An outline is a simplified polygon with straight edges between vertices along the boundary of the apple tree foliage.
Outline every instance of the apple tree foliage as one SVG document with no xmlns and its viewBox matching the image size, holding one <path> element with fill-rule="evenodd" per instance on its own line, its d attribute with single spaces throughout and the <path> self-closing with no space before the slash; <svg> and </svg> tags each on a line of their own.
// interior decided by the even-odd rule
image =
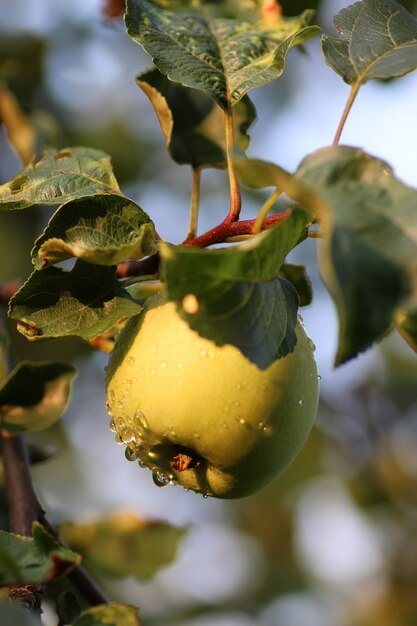
<svg viewBox="0 0 417 626">
<path fill-rule="evenodd" d="M 389 164 L 357 147 L 339 145 L 340 136 L 353 103 L 365 82 L 398 78 L 417 69 L 417 19 L 394 0 L 362 0 L 344 8 L 333 18 L 338 33 L 320 35 L 324 61 L 352 88 L 332 144 L 305 156 L 294 173 L 259 158 L 245 156 L 256 112 L 249 93 L 282 77 L 290 50 L 319 35 L 312 10 L 290 18 L 283 17 L 279 2 L 257 2 L 255 11 L 243 17 L 236 4 L 198 0 L 127 0 L 125 23 L 127 35 L 149 55 L 151 68 L 135 78 L 156 114 L 169 156 L 178 164 L 190 166 L 192 185 L 190 228 L 181 245 L 162 241 L 150 216 L 153 207 L 142 207 L 123 194 L 113 172 L 110 156 L 98 150 L 76 146 L 62 150 L 46 149 L 40 161 L 25 161 L 25 167 L 0 188 L 0 211 L 20 211 L 35 205 L 51 205 L 57 209 L 31 249 L 33 272 L 10 300 L 8 314 L 29 341 L 75 335 L 97 347 L 108 344 L 123 321 L 141 311 L 146 298 L 161 281 L 168 297 L 195 331 L 219 345 L 233 344 L 263 369 L 283 354 L 283 347 L 293 340 L 298 305 L 311 303 L 312 295 L 305 268 L 286 263 L 287 255 L 309 237 L 319 237 L 317 259 L 320 275 L 337 308 L 340 327 L 335 365 L 351 360 L 396 328 L 413 349 L 417 351 L 417 190 L 402 183 Z M 173 557 L 185 530 L 136 520 L 111 520 L 84 528 L 73 524 L 62 527 L 62 537 L 95 568 L 112 576 L 133 576 L 146 580 Z M 53 362 L 22 362 L 8 374 L 6 366 L 7 339 L 1 332 L 0 422 L 7 441 L 21 432 L 48 428 L 65 410 L 74 368 Z M 32 517 L 33 530 L 0 533 L 0 585 L 43 585 L 77 570 L 81 557 L 65 547 L 43 526 L 43 513 Z M 227 169 L 231 204 L 225 211 L 224 221 L 204 233 L 196 233 L 201 179 L 206 168 Z M 139 624 L 136 608 L 117 604 L 81 607 L 70 596 L 60 598 L 61 623 L 83 626 Z M 270 338 L 271 350 L 260 361 L 239 332 L 259 319 Z M 243 189 L 270 189 L 256 219 L 243 219 Z M 135 566 L 113 560 L 108 545 L 139 555 Z M 36 616 L 22 615 L 19 608 L 6 607 L 5 619 L 36 625 Z M 199 300 L 198 314 L 191 314 L 183 304 L 191 293 Z M 278 276 L 279 280 L 259 298 L 259 286 Z"/>
</svg>

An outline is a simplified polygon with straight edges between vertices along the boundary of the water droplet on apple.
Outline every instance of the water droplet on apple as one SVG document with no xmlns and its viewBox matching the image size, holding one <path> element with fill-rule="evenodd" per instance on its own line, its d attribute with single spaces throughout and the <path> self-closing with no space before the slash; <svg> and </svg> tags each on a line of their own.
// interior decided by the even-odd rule
<svg viewBox="0 0 417 626">
<path fill-rule="evenodd" d="M 319 382 L 322 378 L 323 377 L 319 374 L 317 377 L 317 379 Z"/>
<path fill-rule="evenodd" d="M 204 493 L 203 496 L 204 499 L 207 499 L 210 495 L 210 493 Z"/>
<path fill-rule="evenodd" d="M 115 433 L 117 430 L 116 424 L 114 418 L 112 418 L 109 423 L 109 427 L 111 431 Z"/>
<path fill-rule="evenodd" d="M 114 402 L 115 397 L 115 393 L 113 389 L 112 388 L 109 392 L 108 397 L 109 395 L 109 400 L 112 402 Z"/>
<path fill-rule="evenodd" d="M 105 403 L 107 413 L 109 414 L 107 415 L 113 416 L 113 412 L 111 408 L 111 406 L 109 402 L 110 401 L 106 401 L 106 405 Z"/>
<path fill-rule="evenodd" d="M 200 356 L 204 357 L 207 356 L 208 352 L 207 354 L 207 350 L 202 349 L 200 352 Z"/>
<path fill-rule="evenodd" d="M 194 436 L 195 439 L 199 439 L 200 438 L 200 434 L 196 432 L 195 432 L 193 436 Z"/>
<path fill-rule="evenodd" d="M 147 466 L 146 463 L 142 460 L 140 459 L 138 462 L 139 467 L 144 468 L 148 467 Z"/>
<path fill-rule="evenodd" d="M 121 417 L 120 417 L 116 419 L 116 426 L 118 430 L 123 429 L 125 425 L 124 419 Z"/>
<path fill-rule="evenodd" d="M 129 356 L 127 360 L 127 364 L 130 366 L 133 366 L 135 363 L 135 358 L 133 356 Z"/>
<path fill-rule="evenodd" d="M 123 408 L 123 404 L 124 404 L 122 400 L 120 400 L 117 402 L 117 406 L 120 410 L 121 409 Z"/>
<path fill-rule="evenodd" d="M 160 368 L 165 369 L 167 367 L 167 363 L 164 359 L 162 362 L 161 360 L 160 367 Z"/>
<path fill-rule="evenodd" d="M 135 450 L 131 448 L 127 447 L 125 450 L 125 456 L 128 461 L 134 461 L 137 459 L 137 455 Z"/>
<path fill-rule="evenodd" d="M 118 445 L 123 445 L 124 443 L 122 438 L 120 434 L 118 432 L 115 436 L 115 440 Z"/>
<path fill-rule="evenodd" d="M 144 414 L 139 410 L 137 410 L 133 419 L 133 424 L 137 427 L 139 431 L 148 430 L 149 426 L 146 418 Z"/>
<path fill-rule="evenodd" d="M 152 474 L 153 481 L 155 485 L 161 488 L 165 487 L 169 485 L 171 479 L 170 476 L 158 470 L 154 470 L 153 469 Z"/>
<path fill-rule="evenodd" d="M 151 375 L 154 375 L 156 372 L 155 368 L 150 368 L 149 371 Z"/>
<path fill-rule="evenodd" d="M 244 425 L 245 423 L 245 422 L 244 418 L 240 417 L 241 416 L 236 416 L 235 419 L 239 424 Z"/>
<path fill-rule="evenodd" d="M 298 402 L 299 407 L 300 406 L 303 406 L 304 404 L 304 400 L 300 399 Z"/>
<path fill-rule="evenodd" d="M 122 439 L 125 444 L 129 443 L 134 439 L 134 435 L 132 431 L 128 428 L 124 428 L 121 432 L 120 434 Z"/>
</svg>

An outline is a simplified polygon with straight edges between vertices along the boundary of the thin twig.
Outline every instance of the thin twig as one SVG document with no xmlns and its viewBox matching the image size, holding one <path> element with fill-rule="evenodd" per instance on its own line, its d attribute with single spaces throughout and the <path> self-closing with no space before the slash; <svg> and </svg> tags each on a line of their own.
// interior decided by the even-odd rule
<svg viewBox="0 0 417 626">
<path fill-rule="evenodd" d="M 256 234 L 262 230 L 265 219 L 270 210 L 271 210 L 281 195 L 281 191 L 277 188 L 266 201 L 263 205 L 255 221 L 253 228 L 253 233 Z"/>
<path fill-rule="evenodd" d="M 234 237 L 244 235 L 252 235 L 255 222 L 255 219 L 233 222 L 224 222 L 203 234 L 185 243 L 184 247 L 206 247 L 227 241 L 230 237 Z M 265 218 L 263 222 L 264 229 L 270 228 L 279 222 L 288 217 L 290 210 L 285 210 L 275 215 Z"/>
<path fill-rule="evenodd" d="M 239 183 L 232 155 L 233 152 L 234 142 L 233 113 L 232 108 L 230 105 L 225 113 L 225 124 L 226 146 L 227 167 L 228 169 L 230 192 L 230 206 L 229 213 L 224 222 L 233 222 L 238 220 L 239 218 L 241 207 L 241 196 Z"/>
<path fill-rule="evenodd" d="M 196 236 L 199 207 L 200 195 L 201 168 L 197 167 L 193 169 L 193 177 L 192 192 L 191 201 L 190 218 L 188 230 L 187 235 L 185 241 L 188 241 Z"/>
<path fill-rule="evenodd" d="M 339 123 L 333 142 L 333 146 L 338 144 L 346 121 L 359 90 L 361 85 L 359 81 L 352 86 L 352 87 L 347 101 Z"/>
</svg>

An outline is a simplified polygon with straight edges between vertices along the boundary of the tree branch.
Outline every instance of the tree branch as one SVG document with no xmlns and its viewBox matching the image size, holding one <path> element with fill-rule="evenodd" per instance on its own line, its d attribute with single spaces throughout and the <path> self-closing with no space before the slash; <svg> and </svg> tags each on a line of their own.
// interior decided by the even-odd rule
<svg viewBox="0 0 417 626">
<path fill-rule="evenodd" d="M 32 536 L 32 525 L 33 521 L 39 521 L 58 542 L 66 547 L 60 539 L 58 534 L 48 521 L 34 491 L 29 465 L 27 449 L 23 436 L 1 431 L 2 447 L 6 484 L 6 493 L 9 507 L 10 527 L 11 532 L 27 536 Z M 91 606 L 107 603 L 108 601 L 89 574 L 82 567 L 78 566 L 67 575 L 71 581 Z M 31 585 L 23 585 L 11 588 L 9 595 L 12 600 L 17 601 L 24 606 L 40 612 L 40 606 L 42 587 Z"/>
</svg>

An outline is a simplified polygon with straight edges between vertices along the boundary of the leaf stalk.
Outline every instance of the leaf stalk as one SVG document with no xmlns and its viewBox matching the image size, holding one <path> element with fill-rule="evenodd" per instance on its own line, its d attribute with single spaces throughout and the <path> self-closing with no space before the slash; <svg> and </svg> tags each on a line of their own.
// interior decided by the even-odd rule
<svg viewBox="0 0 417 626">
<path fill-rule="evenodd" d="M 353 84 L 347 101 L 344 109 L 333 141 L 333 145 L 338 145 L 342 132 L 351 109 L 357 95 L 361 86 L 360 82 L 355 82 L 357 83 Z"/>
<path fill-rule="evenodd" d="M 229 213 L 224 222 L 233 222 L 238 220 L 239 218 L 241 207 L 241 195 L 239 183 L 236 170 L 233 159 L 234 136 L 233 117 L 233 111 L 230 103 L 225 115 L 225 126 L 226 148 L 227 166 L 229 178 L 230 196 L 230 206 Z"/>
</svg>

